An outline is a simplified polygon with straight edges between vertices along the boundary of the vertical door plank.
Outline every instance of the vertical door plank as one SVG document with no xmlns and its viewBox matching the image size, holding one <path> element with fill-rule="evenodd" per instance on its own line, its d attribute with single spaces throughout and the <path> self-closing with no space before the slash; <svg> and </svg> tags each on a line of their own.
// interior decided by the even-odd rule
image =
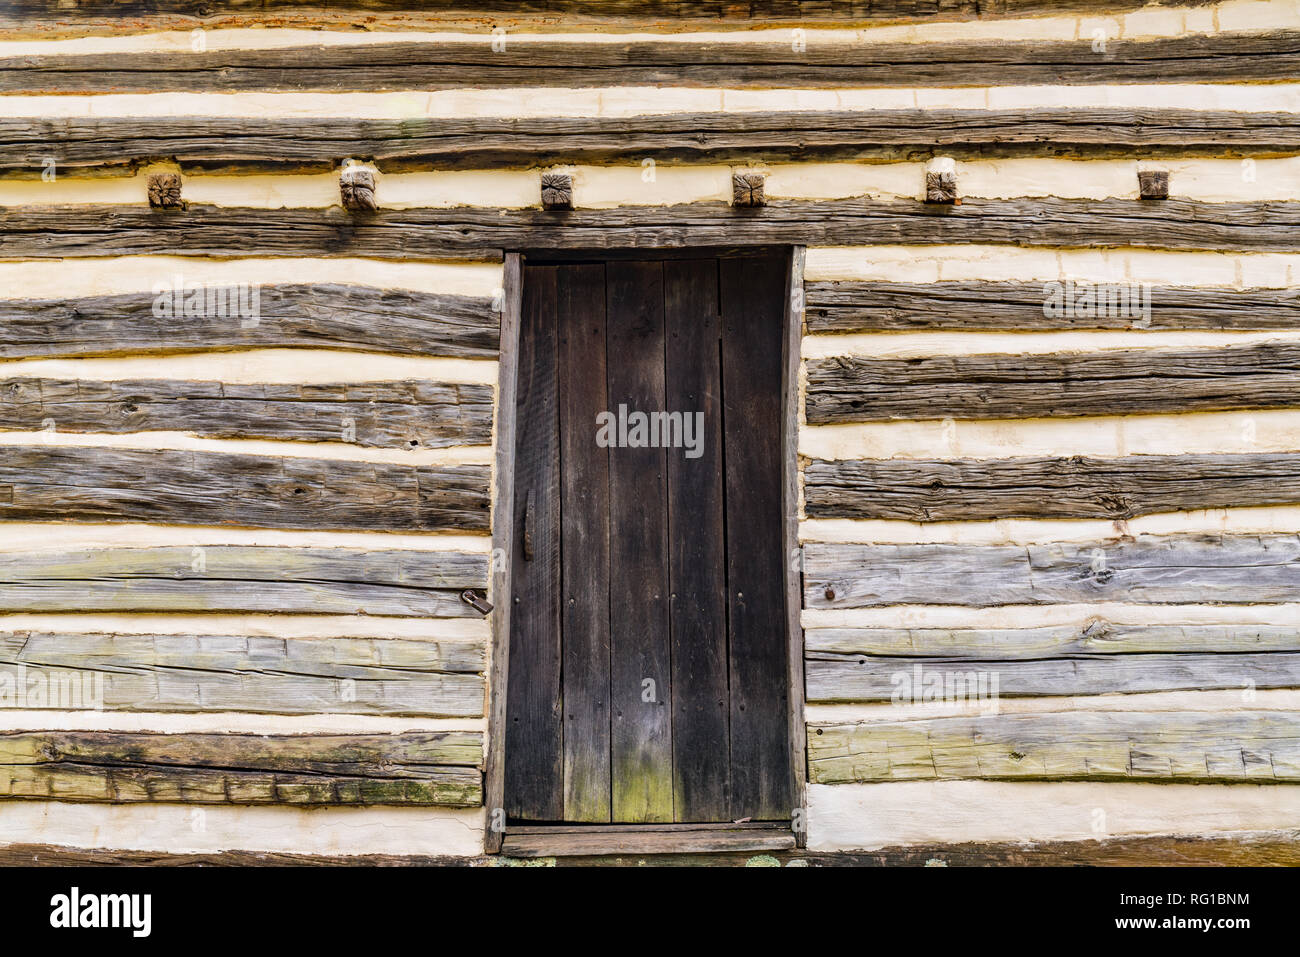
<svg viewBox="0 0 1300 957">
<path fill-rule="evenodd" d="M 767 820 L 788 820 L 793 810 L 787 721 L 788 695 L 782 492 L 782 347 L 787 265 L 779 258 L 721 259 L 720 270 L 723 325 L 723 381 L 731 713 L 732 815 Z"/>
<path fill-rule="evenodd" d="M 558 295 L 558 328 L 562 507 L 563 732 L 564 820 L 574 822 L 610 822 L 609 450 L 597 444 L 597 415 L 609 409 L 606 378 L 605 266 L 601 265 L 559 266 Z"/>
<path fill-rule="evenodd" d="M 610 521 L 611 709 L 612 820 L 629 823 L 672 822 L 673 816 L 670 649 L 668 636 L 666 458 L 664 448 L 628 446 L 609 449 L 611 513 Z M 607 263 L 607 379 L 611 410 L 617 414 L 621 404 L 629 413 L 663 411 L 665 399 L 663 268 L 661 262 L 626 262 Z"/>
<path fill-rule="evenodd" d="M 506 733 L 506 812 L 509 819 L 542 821 L 562 818 L 561 730 L 560 575 L 559 425 L 557 404 L 556 347 L 557 270 L 550 266 L 526 266 L 521 317 L 517 389 L 514 506 L 514 544 L 511 557 L 512 605 Z"/>
<path fill-rule="evenodd" d="M 718 309 L 718 261 L 712 259 L 672 261 L 664 263 L 667 411 L 681 414 L 695 447 L 668 448 L 669 574 L 673 709 L 674 800 L 677 822 L 728 821 L 729 817 L 729 723 L 723 489 L 720 328 Z"/>
</svg>

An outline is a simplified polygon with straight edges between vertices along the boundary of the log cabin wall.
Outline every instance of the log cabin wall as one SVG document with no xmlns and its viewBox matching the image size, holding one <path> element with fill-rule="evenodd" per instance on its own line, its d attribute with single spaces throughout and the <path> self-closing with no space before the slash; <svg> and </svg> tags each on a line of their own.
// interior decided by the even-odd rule
<svg viewBox="0 0 1300 957">
<path fill-rule="evenodd" d="M 1300 807 L 1300 506 L 1297 366 L 1300 362 L 1300 3 L 1009 2 L 981 18 L 974 4 L 783 4 L 743 17 L 731 5 L 620 0 L 524 10 L 362 3 L 317 9 L 231 3 L 200 17 L 188 1 L 144 5 L 7 3 L 0 52 L 0 376 L 8 398 L 0 428 L 0 671 L 13 677 L 1 713 L 0 841 L 128 851 L 479 855 L 485 846 L 484 765 L 491 625 L 460 594 L 489 589 L 504 252 L 515 249 L 769 244 L 805 247 L 799 435 L 809 849 L 831 851 L 893 845 L 1247 832 L 1292 827 Z M 541 173 L 557 168 L 572 177 L 572 212 L 541 209 Z M 761 174 L 762 206 L 734 206 L 737 170 Z M 936 674 L 945 699 L 972 681 L 973 700 L 924 702 Z"/>
</svg>

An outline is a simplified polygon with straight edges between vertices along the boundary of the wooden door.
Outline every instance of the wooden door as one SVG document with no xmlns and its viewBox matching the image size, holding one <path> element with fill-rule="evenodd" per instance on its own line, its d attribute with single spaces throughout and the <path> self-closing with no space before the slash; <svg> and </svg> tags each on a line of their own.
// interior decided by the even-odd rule
<svg viewBox="0 0 1300 957">
<path fill-rule="evenodd" d="M 508 821 L 630 823 L 788 820 L 792 810 L 782 500 L 782 349 L 787 259 L 769 256 L 526 265 L 524 272 L 517 397 L 511 626 L 505 750 L 506 809 Z"/>
</svg>

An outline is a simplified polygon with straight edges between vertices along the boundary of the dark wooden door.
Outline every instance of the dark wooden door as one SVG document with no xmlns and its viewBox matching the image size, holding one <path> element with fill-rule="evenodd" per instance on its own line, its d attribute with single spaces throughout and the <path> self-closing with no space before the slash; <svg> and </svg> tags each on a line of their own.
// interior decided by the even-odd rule
<svg viewBox="0 0 1300 957">
<path fill-rule="evenodd" d="M 515 500 L 505 785 L 507 817 L 511 821 L 622 823 L 788 820 L 793 804 L 788 731 L 787 643 L 782 530 L 782 343 L 788 261 L 769 256 L 526 265 L 524 275 L 516 417 Z"/>
</svg>

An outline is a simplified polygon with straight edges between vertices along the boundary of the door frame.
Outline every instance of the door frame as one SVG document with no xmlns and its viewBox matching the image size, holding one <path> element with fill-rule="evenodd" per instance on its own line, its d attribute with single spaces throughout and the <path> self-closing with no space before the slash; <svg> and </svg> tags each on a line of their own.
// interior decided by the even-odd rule
<svg viewBox="0 0 1300 957">
<path fill-rule="evenodd" d="M 807 832 L 803 631 L 801 625 L 802 595 L 802 550 L 799 544 L 799 482 L 798 437 L 800 413 L 799 374 L 804 323 L 803 282 L 805 246 L 756 246 L 716 247 L 703 246 L 678 249 L 545 249 L 509 251 L 505 254 L 500 332 L 492 506 L 492 551 L 489 601 L 493 602 L 487 712 L 488 745 L 485 761 L 485 852 L 499 854 L 505 835 L 505 730 L 507 721 L 513 532 L 517 381 L 524 263 L 530 257 L 552 261 L 563 259 L 649 259 L 692 258 L 779 251 L 787 257 L 786 301 L 784 311 L 782 407 L 782 498 L 788 675 L 787 718 L 792 780 L 790 789 L 795 799 L 791 824 L 797 847 L 806 847 Z"/>
</svg>

